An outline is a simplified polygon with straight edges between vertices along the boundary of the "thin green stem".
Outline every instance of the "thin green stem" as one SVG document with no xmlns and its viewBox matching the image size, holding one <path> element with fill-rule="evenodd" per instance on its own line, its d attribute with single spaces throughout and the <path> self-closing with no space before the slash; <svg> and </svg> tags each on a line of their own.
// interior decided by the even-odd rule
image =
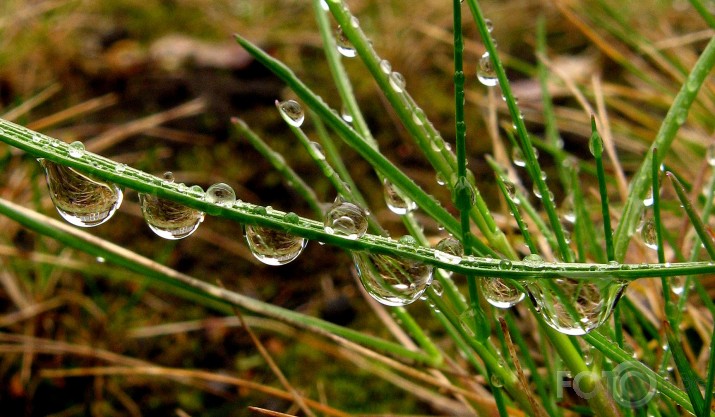
<svg viewBox="0 0 715 417">
<path fill-rule="evenodd" d="M 695 211 L 689 199 L 683 186 L 671 172 L 666 172 L 666 176 L 670 179 L 683 208 L 688 216 L 696 232 L 702 243 L 712 260 L 715 260 L 715 244 L 709 234 L 703 222 Z"/>
<path fill-rule="evenodd" d="M 591 119 L 592 134 L 590 141 L 591 151 L 595 158 L 597 170 L 597 177 L 599 185 L 599 191 L 601 199 L 601 209 L 603 221 L 607 258 L 609 262 L 615 260 L 614 254 L 612 230 L 611 226 L 609 204 L 608 194 L 606 186 L 605 172 L 602 158 L 603 150 L 603 143 L 596 126 L 595 118 L 592 114 Z"/>
</svg>

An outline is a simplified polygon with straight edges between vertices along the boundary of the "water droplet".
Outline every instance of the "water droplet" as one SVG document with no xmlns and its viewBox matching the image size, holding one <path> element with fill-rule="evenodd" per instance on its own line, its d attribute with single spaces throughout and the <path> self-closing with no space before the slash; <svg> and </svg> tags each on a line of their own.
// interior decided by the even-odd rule
<svg viewBox="0 0 715 417">
<path fill-rule="evenodd" d="M 45 170 L 50 196 L 58 212 L 65 220 L 74 225 L 84 227 L 91 227 L 99 225 L 109 220 L 121 204 L 123 196 L 122 192 L 116 184 L 105 182 L 91 177 L 73 169 L 41 158 L 39 161 Z"/>
<path fill-rule="evenodd" d="M 351 26 L 355 28 L 358 28 L 359 26 L 359 20 L 357 17 L 353 16 L 350 19 Z"/>
<path fill-rule="evenodd" d="M 518 203 L 518 199 L 516 193 L 516 185 L 509 181 L 504 181 L 503 183 L 507 193 L 508 198 L 514 203 Z"/>
<path fill-rule="evenodd" d="M 707 162 L 710 166 L 715 167 L 715 143 L 708 145 L 708 147 L 706 153 L 706 158 Z"/>
<path fill-rule="evenodd" d="M 297 258 L 301 253 L 308 243 L 306 239 L 273 229 L 254 225 L 247 225 L 245 228 L 247 243 L 253 255 L 260 261 L 266 264 L 275 266 L 287 264 Z"/>
<path fill-rule="evenodd" d="M 499 269 L 502 270 L 511 270 L 513 266 L 512 262 L 511 261 L 506 259 L 502 259 L 499 263 Z"/>
<path fill-rule="evenodd" d="M 327 11 L 325 12 L 329 11 L 329 7 L 328 3 L 324 0 L 320 0 L 320 3 L 322 10 Z"/>
<path fill-rule="evenodd" d="M 144 218 L 150 229 L 159 236 L 166 239 L 173 240 L 181 239 L 189 236 L 196 230 L 204 218 L 204 213 L 175 202 L 152 195 L 143 193 L 139 193 L 139 200 Z"/>
<path fill-rule="evenodd" d="M 169 171 L 165 171 L 167 172 L 164 172 L 163 177 L 164 181 L 168 183 L 174 183 L 175 180 L 173 172 Z"/>
<path fill-rule="evenodd" d="M 387 75 L 388 75 L 392 72 L 392 68 L 390 63 L 388 60 L 384 59 L 380 61 L 380 69 Z"/>
<path fill-rule="evenodd" d="M 342 55 L 349 58 L 356 57 L 357 53 L 355 49 L 346 36 L 343 31 L 342 27 L 338 27 L 335 35 L 337 47 L 338 52 Z"/>
<path fill-rule="evenodd" d="M 542 194 L 538 187 L 538 184 L 535 182 L 532 187 L 533 194 L 534 194 L 536 198 L 541 199 L 542 199 Z"/>
<path fill-rule="evenodd" d="M 206 202 L 217 204 L 226 207 L 230 207 L 234 204 L 236 200 L 236 196 L 234 190 L 228 185 L 224 183 L 217 183 L 210 186 L 207 190 L 204 198 Z"/>
<path fill-rule="evenodd" d="M 544 263 L 543 259 L 540 255 L 536 254 L 529 254 L 523 258 L 523 261 L 526 266 L 532 268 L 530 269 L 535 269 L 539 270 L 544 268 Z"/>
<path fill-rule="evenodd" d="M 353 121 L 353 117 L 351 113 L 349 111 L 346 106 L 343 105 L 342 109 L 341 107 L 341 118 L 347 123 L 352 123 Z"/>
<path fill-rule="evenodd" d="M 81 158 L 85 153 L 85 147 L 83 143 L 79 141 L 75 141 L 68 145 L 68 153 L 70 157 L 77 158 Z"/>
<path fill-rule="evenodd" d="M 491 33 L 493 30 L 493 22 L 489 19 L 485 19 L 485 24 L 488 32 Z"/>
<path fill-rule="evenodd" d="M 366 291 L 377 301 L 387 306 L 402 306 L 410 304 L 418 299 L 432 281 L 433 267 L 418 261 L 384 255 L 361 252 L 353 254 L 353 258 L 362 283 Z"/>
<path fill-rule="evenodd" d="M 436 181 L 438 185 L 443 186 L 446 184 L 446 181 L 439 171 L 436 175 Z"/>
<path fill-rule="evenodd" d="M 115 172 L 120 173 L 126 172 L 125 171 L 128 165 L 121 163 L 123 164 L 117 164 L 115 167 Z"/>
<path fill-rule="evenodd" d="M 511 156 L 512 154 L 512 160 L 515 166 L 524 167 L 526 166 L 526 162 L 524 158 L 523 154 L 520 148 L 518 147 L 514 147 L 513 146 Z"/>
<path fill-rule="evenodd" d="M 646 220 L 641 230 L 641 237 L 644 243 L 650 248 L 654 250 L 658 250 L 657 234 L 655 220 L 651 218 Z"/>
<path fill-rule="evenodd" d="M 494 374 L 492 374 L 490 378 L 491 385 L 495 387 L 499 388 L 503 386 L 503 383 L 501 379 L 498 375 Z"/>
<path fill-rule="evenodd" d="M 103 257 L 100 256 L 96 257 L 96 259 L 97 262 L 102 264 L 106 262 L 106 259 Z"/>
<path fill-rule="evenodd" d="M 676 122 L 679 126 L 680 125 L 684 124 L 687 119 L 687 115 L 688 115 L 687 109 L 681 109 L 676 112 Z"/>
<path fill-rule="evenodd" d="M 421 126 L 423 125 L 423 119 L 425 119 L 425 115 L 423 110 L 419 108 L 417 108 L 412 112 L 412 117 L 413 121 L 416 125 Z"/>
<path fill-rule="evenodd" d="M 300 127 L 304 121 L 305 117 L 304 113 L 300 104 L 293 100 L 287 100 L 279 103 L 277 100 L 276 105 L 278 106 L 280 114 L 285 121 L 289 124 L 295 127 Z"/>
<path fill-rule="evenodd" d="M 546 323 L 559 332 L 570 335 L 583 335 L 594 329 L 607 320 L 613 308 L 627 286 L 627 282 L 613 277 L 606 277 L 595 280 L 560 279 L 550 280 L 533 280 L 527 284 L 527 289 L 533 301 L 539 310 Z"/>
<path fill-rule="evenodd" d="M 434 292 L 437 296 L 441 297 L 444 291 L 443 285 L 439 281 L 433 280 L 430 286 Z"/>
<path fill-rule="evenodd" d="M 503 309 L 509 308 L 515 305 L 524 299 L 525 295 L 505 279 L 488 277 L 480 280 L 483 294 L 486 300 L 495 307 Z"/>
<path fill-rule="evenodd" d="M 387 179 L 384 179 L 383 186 L 384 196 L 387 207 L 394 213 L 399 215 L 403 215 L 416 209 L 417 205 L 407 197 L 403 197 L 398 189 Z"/>
<path fill-rule="evenodd" d="M 33 142 L 37 143 L 41 141 L 41 135 L 37 133 L 33 133 L 35 134 L 32 134 L 32 138 Z M 0 130 L 2 130 L 1 128 Z"/>
<path fill-rule="evenodd" d="M 455 265 L 460 263 L 464 254 L 464 249 L 461 242 L 453 237 L 449 236 L 449 237 L 444 238 L 438 242 L 435 248 L 435 257 L 440 261 Z"/>
<path fill-rule="evenodd" d="M 687 278 L 686 276 L 672 276 L 670 282 L 670 287 L 672 292 L 676 295 L 680 296 L 684 291 L 686 286 Z"/>
<path fill-rule="evenodd" d="M 313 150 L 314 154 L 315 157 L 320 160 L 325 160 L 325 157 L 322 145 L 316 142 L 311 142 L 310 144 Z"/>
<path fill-rule="evenodd" d="M 398 72 L 394 71 L 389 74 L 389 83 L 395 92 L 400 93 L 404 91 L 406 85 L 406 81 L 403 75 Z"/>
<path fill-rule="evenodd" d="M 368 226 L 368 222 L 363 209 L 356 205 L 349 202 L 340 201 L 336 201 L 328 210 L 325 216 L 324 227 L 326 232 L 332 234 L 353 240 L 361 237 L 366 233 Z"/>
<path fill-rule="evenodd" d="M 292 212 L 288 212 L 283 216 L 283 220 L 291 224 L 297 224 L 300 222 L 300 218 L 296 213 Z"/>
<path fill-rule="evenodd" d="M 492 87 L 496 86 L 499 82 L 492 62 L 490 56 L 489 52 L 485 52 L 479 60 L 477 74 L 478 80 L 484 85 L 488 87 Z"/>
</svg>

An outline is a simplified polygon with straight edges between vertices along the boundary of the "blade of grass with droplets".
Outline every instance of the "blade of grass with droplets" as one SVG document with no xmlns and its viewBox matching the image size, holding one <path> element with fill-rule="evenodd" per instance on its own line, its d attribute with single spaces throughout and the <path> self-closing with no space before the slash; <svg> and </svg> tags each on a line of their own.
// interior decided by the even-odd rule
<svg viewBox="0 0 715 417">
<path fill-rule="evenodd" d="M 285 162 L 283 156 L 272 149 L 254 132 L 250 128 L 242 119 L 234 118 L 232 122 L 238 133 L 249 141 L 249 142 L 285 179 L 290 182 L 290 186 L 310 205 L 313 212 L 320 217 L 322 217 L 322 209 L 319 204 L 317 196 L 312 188 L 289 166 Z"/>
<path fill-rule="evenodd" d="M 703 416 L 704 400 L 699 388 L 698 380 L 686 356 L 677 334 L 667 321 L 664 323 L 666 336 L 671 353 L 681 378 L 684 382 L 683 385 L 693 407 L 696 416 Z"/>
<path fill-rule="evenodd" d="M 422 352 L 404 348 L 400 345 L 319 319 L 266 303 L 219 287 L 178 272 L 119 246 L 98 238 L 83 231 L 37 213 L 0 198 L 0 214 L 5 216 L 40 234 L 50 237 L 70 247 L 75 248 L 95 257 L 102 257 L 108 262 L 130 270 L 146 277 L 183 290 L 191 290 L 202 296 L 225 304 L 244 308 L 257 314 L 265 315 L 307 329 L 317 329 L 337 335 L 368 347 L 386 352 L 395 356 L 434 365 L 439 362 Z"/>
<path fill-rule="evenodd" d="M 715 37 L 709 41 L 692 69 L 685 82 L 681 87 L 665 117 L 651 147 L 651 153 L 654 148 L 658 148 L 657 159 L 658 164 L 662 161 L 664 155 L 668 152 L 677 132 L 686 119 L 689 109 L 694 101 L 701 86 L 715 64 Z M 643 198 L 650 184 L 652 154 L 648 152 L 638 171 L 631 181 L 630 192 L 622 211 L 621 219 L 614 234 L 615 256 L 617 261 L 622 262 L 625 256 L 628 245 L 633 234 L 643 208 Z"/>
<path fill-rule="evenodd" d="M 595 118 L 592 114 L 591 119 L 591 126 L 592 132 L 589 143 L 590 150 L 596 162 L 598 183 L 601 200 L 601 211 L 602 215 L 606 248 L 607 258 L 609 262 L 615 260 L 612 236 L 608 195 L 606 187 L 605 171 L 602 158 L 603 150 L 603 141 L 597 129 Z"/>
<path fill-rule="evenodd" d="M 557 241 L 559 252 L 563 260 L 567 262 L 574 262 L 574 255 L 566 241 L 565 235 L 557 214 L 554 203 L 550 197 L 551 193 L 541 175 L 542 171 L 538 162 L 521 114 L 512 91 L 501 61 L 482 12 L 476 0 L 466 0 L 469 6 L 496 74 L 513 123 L 520 141 L 521 148 L 527 164 L 527 170 L 542 196 L 542 203 Z"/>
<path fill-rule="evenodd" d="M 577 245 L 581 245 L 584 241 L 588 242 L 593 258 L 598 262 L 607 262 L 607 257 L 598 241 L 596 234 L 596 228 L 590 216 L 590 212 L 586 206 L 583 192 L 581 187 L 574 187 L 573 190 L 575 221 L 576 232 L 581 236 L 575 238 Z M 573 184 L 579 184 L 578 172 L 577 169 L 573 169 L 571 175 Z"/>
</svg>

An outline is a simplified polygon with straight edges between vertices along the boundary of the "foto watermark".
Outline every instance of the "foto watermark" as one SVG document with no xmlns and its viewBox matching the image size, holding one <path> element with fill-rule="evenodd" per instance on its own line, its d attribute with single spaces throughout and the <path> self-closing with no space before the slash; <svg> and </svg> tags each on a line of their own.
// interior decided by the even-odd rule
<svg viewBox="0 0 715 417">
<path fill-rule="evenodd" d="M 657 381 L 653 375 L 643 370 L 643 365 L 636 361 L 627 361 L 620 364 L 610 371 L 602 371 L 599 375 L 592 372 L 581 372 L 572 376 L 568 371 L 557 371 L 557 398 L 562 399 L 564 395 L 564 388 L 570 388 L 578 397 L 588 400 L 594 397 L 603 386 L 610 392 L 615 402 L 621 406 L 631 408 L 638 408 L 647 404 L 657 393 Z M 592 383 L 599 378 L 604 385 Z"/>
</svg>

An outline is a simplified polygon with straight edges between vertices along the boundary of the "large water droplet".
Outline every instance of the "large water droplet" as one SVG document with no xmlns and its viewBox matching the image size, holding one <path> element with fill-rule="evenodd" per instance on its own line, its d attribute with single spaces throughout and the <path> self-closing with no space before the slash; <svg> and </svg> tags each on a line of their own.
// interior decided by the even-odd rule
<svg viewBox="0 0 715 417">
<path fill-rule="evenodd" d="M 656 250 L 658 249 L 657 234 L 655 220 L 652 218 L 646 220 L 642 227 L 641 232 L 641 237 L 644 243 L 650 248 Z"/>
<path fill-rule="evenodd" d="M 494 278 L 488 277 L 480 280 L 484 297 L 493 306 L 504 309 L 512 307 L 524 299 L 525 295 L 506 280 L 499 278 Z"/>
<path fill-rule="evenodd" d="M 217 183 L 210 186 L 207 190 L 204 199 L 208 202 L 217 204 L 226 207 L 230 207 L 234 204 L 236 200 L 236 196 L 234 190 L 228 185 L 224 183 Z"/>
<path fill-rule="evenodd" d="M 307 240 L 301 237 L 273 229 L 248 224 L 245 228 L 247 243 L 253 255 L 260 261 L 266 264 L 275 266 L 287 264 L 297 258 L 301 253 L 307 244 Z"/>
<path fill-rule="evenodd" d="M 357 52 L 344 33 L 342 27 L 338 27 L 335 37 L 336 39 L 337 49 L 340 54 L 346 57 L 351 58 L 356 56 Z"/>
<path fill-rule="evenodd" d="M 406 85 L 406 81 L 403 75 L 398 72 L 394 71 L 389 74 L 389 83 L 395 92 L 400 93 L 404 91 Z"/>
<path fill-rule="evenodd" d="M 477 76 L 479 81 L 484 85 L 490 87 L 496 86 L 499 82 L 492 62 L 490 56 L 489 52 L 485 52 L 479 60 L 477 72 Z"/>
<path fill-rule="evenodd" d="M 160 198 L 149 194 L 139 193 L 139 199 L 143 215 L 146 222 L 152 231 L 162 238 L 173 240 L 181 239 L 189 236 L 196 230 L 204 218 L 204 213 L 172 201 Z"/>
<path fill-rule="evenodd" d="M 38 160 L 45 170 L 50 196 L 58 212 L 65 220 L 74 225 L 84 227 L 91 227 L 99 225 L 107 221 L 115 212 L 122 202 L 122 192 L 116 184 L 104 182 L 79 172 L 74 169 L 43 159 Z"/>
<path fill-rule="evenodd" d="M 363 209 L 356 205 L 351 203 L 338 200 L 327 211 L 324 222 L 324 227 L 326 232 L 347 238 L 353 240 L 363 236 L 366 232 L 368 227 L 368 222 Z"/>
<path fill-rule="evenodd" d="M 376 300 L 384 305 L 395 306 L 404 306 L 416 301 L 423 293 L 432 280 L 432 266 L 413 260 L 393 257 L 389 255 L 362 253 L 353 253 L 353 258 L 362 283 L 366 291 Z"/>
<path fill-rule="evenodd" d="M 439 241 L 435 248 L 435 257 L 439 260 L 453 265 L 458 264 L 462 261 L 462 256 L 464 256 L 464 249 L 462 243 L 453 237 L 449 236 Z"/>
<path fill-rule="evenodd" d="M 81 158 L 85 153 L 85 147 L 83 143 L 79 141 L 75 141 L 68 145 L 68 153 L 70 157 L 77 158 Z"/>
<path fill-rule="evenodd" d="M 527 284 L 527 288 L 533 301 L 547 324 L 561 333 L 572 335 L 583 335 L 594 329 L 607 320 L 611 312 L 627 285 L 626 281 L 610 277 L 593 280 L 562 279 L 550 280 L 533 280 Z"/>
<path fill-rule="evenodd" d="M 304 113 L 300 104 L 293 100 L 287 100 L 279 103 L 277 100 L 276 105 L 278 106 L 279 112 L 283 119 L 289 124 L 295 127 L 300 127 L 304 121 L 305 117 Z"/>
<path fill-rule="evenodd" d="M 407 197 L 403 197 L 400 192 L 389 180 L 385 179 L 383 183 L 384 198 L 387 206 L 392 212 L 399 215 L 403 215 L 416 209 L 417 205 Z"/>
</svg>

